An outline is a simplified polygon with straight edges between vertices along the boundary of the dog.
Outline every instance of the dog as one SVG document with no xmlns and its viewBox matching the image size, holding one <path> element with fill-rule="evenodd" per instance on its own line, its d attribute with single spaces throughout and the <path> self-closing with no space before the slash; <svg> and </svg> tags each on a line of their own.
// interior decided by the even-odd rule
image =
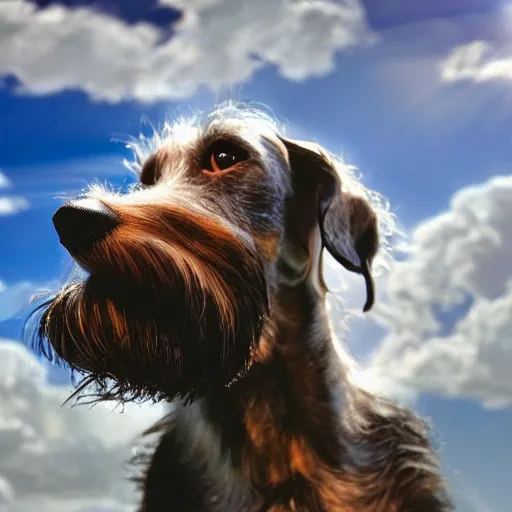
<svg viewBox="0 0 512 512">
<path fill-rule="evenodd" d="M 62 245 L 88 274 L 86 279 L 69 283 L 42 306 L 34 344 L 47 358 L 61 361 L 85 377 L 74 394 L 93 388 L 93 400 L 152 400 L 180 404 L 147 433 L 157 435 L 156 446 L 147 454 L 139 480 L 142 499 L 138 512 L 286 512 L 445 512 L 453 509 L 427 423 L 411 411 L 359 387 L 354 380 L 349 357 L 339 350 L 331 328 L 323 270 L 324 248 L 346 270 L 360 274 L 366 288 L 365 312 L 374 302 L 373 262 L 379 250 L 385 250 L 384 211 L 376 193 L 369 192 L 350 168 L 318 144 L 290 139 L 271 116 L 247 106 L 227 103 L 202 117 L 165 126 L 162 134 L 129 143 L 136 157 L 127 165 L 137 173 L 138 183 L 125 195 L 96 185 L 58 209 L 52 219 Z"/>
</svg>

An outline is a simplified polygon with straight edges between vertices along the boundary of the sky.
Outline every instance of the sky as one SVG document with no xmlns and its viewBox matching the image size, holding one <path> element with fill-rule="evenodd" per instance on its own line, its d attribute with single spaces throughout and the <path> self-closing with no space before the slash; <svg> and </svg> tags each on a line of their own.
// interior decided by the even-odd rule
<svg viewBox="0 0 512 512">
<path fill-rule="evenodd" d="M 42 361 L 21 340 L 21 329 L 29 298 L 41 290 L 58 288 L 72 266 L 53 229 L 50 217 L 62 201 L 96 179 L 122 185 L 133 179 L 121 163 L 129 155 L 123 141 L 173 118 L 209 108 L 222 99 L 250 101 L 266 106 L 299 137 L 315 141 L 360 169 L 365 185 L 388 198 L 404 236 L 389 270 L 377 276 L 377 306 L 364 317 L 352 311 L 364 304 L 361 281 L 329 262 L 329 279 L 343 290 L 330 299 L 336 306 L 343 299 L 350 329 L 342 335 L 359 366 L 361 383 L 380 393 L 397 398 L 430 419 L 459 512 L 507 512 L 512 502 L 512 376 L 512 226 L 512 3 L 495 0 L 303 0 L 146 0 L 50 1 L 0 0 L 0 441 L 0 512 L 124 512 L 134 509 L 135 496 L 124 471 L 137 435 L 163 413 L 160 407 L 61 407 L 70 390 L 69 374 Z"/>
</svg>

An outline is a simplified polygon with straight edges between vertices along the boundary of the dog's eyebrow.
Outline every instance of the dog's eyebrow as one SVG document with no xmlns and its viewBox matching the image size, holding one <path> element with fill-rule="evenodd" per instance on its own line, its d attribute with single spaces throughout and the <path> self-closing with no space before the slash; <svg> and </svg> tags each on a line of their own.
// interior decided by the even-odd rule
<svg viewBox="0 0 512 512">
<path fill-rule="evenodd" d="M 215 127 L 209 129 L 205 134 L 201 140 L 198 148 L 197 149 L 197 154 L 200 158 L 202 152 L 209 148 L 214 143 L 221 141 L 226 141 L 234 144 L 246 150 L 250 155 L 254 155 L 254 148 L 241 137 L 227 131 Z"/>
</svg>

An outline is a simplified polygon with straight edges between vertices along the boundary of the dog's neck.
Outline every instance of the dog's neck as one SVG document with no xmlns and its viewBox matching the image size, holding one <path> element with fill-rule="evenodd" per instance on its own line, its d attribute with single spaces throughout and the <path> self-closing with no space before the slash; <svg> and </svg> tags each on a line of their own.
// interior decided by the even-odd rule
<svg viewBox="0 0 512 512">
<path fill-rule="evenodd" d="M 292 395 L 301 397 L 307 411 L 315 411 L 318 406 L 330 410 L 334 422 L 338 422 L 343 411 L 350 398 L 350 371 L 348 362 L 339 357 L 331 326 L 327 304 L 327 289 L 323 280 L 322 267 L 322 242 L 319 227 L 311 230 L 307 248 L 308 257 L 304 264 L 294 267 L 301 272 L 286 274 L 283 279 L 279 279 L 271 294 L 270 320 L 261 338 L 257 358 L 258 362 L 274 368 L 277 373 L 281 372 L 284 379 L 288 379 L 287 385 L 291 386 Z"/>
<path fill-rule="evenodd" d="M 350 399 L 347 375 L 334 347 L 328 316 L 325 291 L 320 297 L 318 287 L 308 280 L 294 286 L 277 286 L 272 298 L 271 321 L 260 342 L 259 357 L 247 375 L 231 391 L 234 401 L 240 404 L 245 433 L 249 440 L 240 453 L 242 470 L 264 494 L 266 486 L 279 489 L 298 478 L 313 478 L 313 474 L 317 475 L 318 468 L 338 467 L 346 449 L 341 431 L 341 416 L 346 409 L 343 403 Z"/>
<path fill-rule="evenodd" d="M 321 233 L 319 227 L 315 226 L 310 231 L 306 246 L 303 246 L 301 251 L 283 251 L 283 255 L 276 268 L 285 269 L 277 272 L 276 285 L 271 294 L 271 321 L 276 330 L 274 334 L 275 342 L 278 346 L 294 345 L 302 338 L 307 345 L 314 343 L 331 344 L 331 333 L 326 301 L 327 289 L 323 279 L 322 258 L 323 247 Z"/>
<path fill-rule="evenodd" d="M 282 244 L 281 253 L 276 265 L 268 272 L 273 276 L 272 285 L 269 291 L 270 315 L 267 327 L 264 331 L 260 341 L 260 353 L 265 360 L 268 354 L 268 349 L 278 348 L 283 349 L 303 343 L 310 345 L 318 339 L 320 344 L 330 344 L 330 334 L 326 297 L 327 290 L 323 280 L 322 271 L 322 245 L 320 229 L 311 229 L 308 243 L 304 245 L 288 244 L 285 239 Z"/>
<path fill-rule="evenodd" d="M 327 305 L 327 287 L 324 281 L 322 259 L 323 248 L 321 232 L 319 226 L 313 226 L 309 231 L 306 244 L 302 246 L 302 251 L 282 252 L 282 259 L 285 264 L 280 266 L 288 271 L 277 276 L 276 285 L 272 291 L 270 302 L 270 318 L 269 327 L 261 338 L 260 351 L 264 359 L 268 361 L 280 354 L 293 374 L 300 373 L 299 368 L 308 367 L 314 360 L 321 374 L 312 374 L 303 384 L 313 389 L 319 386 L 328 385 L 331 394 L 337 395 L 344 394 L 348 384 L 349 374 L 348 362 L 341 359 L 337 353 Z"/>
<path fill-rule="evenodd" d="M 312 280 L 308 280 L 292 288 L 281 287 L 276 291 L 273 315 L 273 343 L 274 351 L 281 355 L 290 371 L 290 377 L 302 387 L 306 388 L 304 392 L 310 395 L 322 395 L 334 407 L 333 414 L 338 414 L 344 403 L 340 403 L 350 386 L 350 368 L 347 360 L 343 360 L 338 352 L 329 316 L 325 289 L 322 282 L 316 278 Z M 303 370 L 308 367 L 312 372 Z M 301 377 L 296 376 L 303 373 Z"/>
</svg>

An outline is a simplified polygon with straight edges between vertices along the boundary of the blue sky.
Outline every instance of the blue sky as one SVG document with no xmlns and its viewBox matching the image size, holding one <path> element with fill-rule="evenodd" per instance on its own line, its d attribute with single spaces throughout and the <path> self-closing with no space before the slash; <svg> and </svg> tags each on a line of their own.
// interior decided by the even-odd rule
<svg viewBox="0 0 512 512">
<path fill-rule="evenodd" d="M 7 318 L 14 302 L 21 305 L 32 289 L 61 281 L 69 267 L 69 258 L 60 247 L 51 223 L 51 215 L 61 201 L 55 195 L 74 192 L 95 178 L 121 184 L 131 179 L 120 163 L 128 153 L 115 139 L 138 134 L 144 115 L 157 125 L 169 117 L 212 106 L 218 99 L 231 98 L 260 102 L 269 106 L 276 116 L 303 136 L 314 139 L 362 170 L 366 185 L 387 196 L 412 245 L 411 265 L 380 281 L 388 308 L 387 321 L 378 316 L 356 323 L 349 337 L 349 348 L 367 364 L 396 364 L 401 369 L 399 386 L 385 377 L 391 393 L 405 386 L 415 408 L 431 417 L 443 445 L 445 463 L 461 512 L 505 512 L 512 502 L 509 476 L 512 472 L 512 444 L 508 441 L 512 427 L 512 379 L 500 371 L 512 362 L 512 323 L 500 323 L 500 333 L 491 333 L 484 321 L 500 310 L 507 317 L 508 297 L 502 285 L 512 278 L 510 243 L 504 237 L 509 218 L 496 198 L 509 189 L 512 157 L 512 65 L 512 12 L 505 2 L 490 0 L 430 0 L 424 3 L 399 0 L 324 1 L 326 8 L 360 9 L 364 20 L 363 33 L 373 35 L 370 43 L 320 45 L 319 52 L 328 52 L 333 64 L 317 70 L 309 58 L 301 61 L 298 53 L 247 47 L 247 53 L 257 53 L 262 66 L 235 79 L 244 61 L 216 77 L 214 71 L 235 56 L 216 42 L 225 53 L 205 76 L 191 71 L 188 81 L 198 80 L 199 88 L 192 95 L 174 93 L 172 73 L 160 90 L 144 82 L 144 94 L 119 89 L 115 75 L 103 80 L 101 68 L 94 77 L 94 65 L 78 85 L 69 77 L 82 72 L 80 55 L 94 55 L 88 38 L 75 40 L 73 60 L 53 62 L 47 52 L 39 59 L 13 58 L 7 43 L 0 44 L 0 170 L 11 184 L 0 189 L 0 199 L 23 198 L 25 204 L 0 217 L 0 283 L 0 337 L 19 341 L 22 317 Z M 58 1 L 66 16 L 79 6 L 126 30 L 142 22 L 156 31 L 160 45 L 172 40 L 196 2 L 116 1 Z M 398 290 L 401 282 L 422 283 L 441 282 L 412 295 L 410 311 L 413 327 L 404 323 Z M 30 510 L 31 495 L 0 463 L 0 474 L 20 497 L 11 510 Z M 455 294 L 432 332 L 419 331 L 424 308 L 434 308 Z M 479 339 L 462 337 L 475 330 L 472 312 L 479 305 L 491 313 L 481 314 Z M 3 6 L 30 2 L 0 2 L 0 31 L 14 11 Z M 20 31 L 41 13 L 35 10 L 16 19 Z M 434 245 L 440 257 L 431 265 L 420 248 Z M 66 384 L 67 374 L 51 369 L 49 382 Z M 478 232 L 464 215 L 477 203 Z M 406 332 L 418 356 L 399 348 Z M 38 40 L 23 51 L 37 53 L 45 32 L 43 23 Z M 111 68 L 119 67 L 119 81 L 127 76 L 112 50 Z M 243 24 L 232 26 L 224 15 L 224 30 L 243 31 Z M 217 92 L 208 89 L 208 75 L 222 86 Z M 482 275 L 497 280 L 492 290 L 482 284 Z M 486 242 L 485 233 L 497 235 L 499 243 Z M 36 2 L 48 11 L 58 2 Z M 460 207 L 453 197 L 472 197 Z M 315 51 L 315 37 L 303 51 Z M 446 228 L 446 213 L 457 230 Z M 211 0 L 220 9 L 231 2 Z M 496 185 L 488 185 L 495 176 L 505 177 Z M 448 282 L 436 274 L 447 268 Z M 432 240 L 425 242 L 427 220 Z M 52 73 L 37 68 L 41 60 Z M 461 320 L 470 326 L 458 331 Z M 464 254 L 480 256 L 462 261 Z M 47 499 L 60 499 L 58 491 Z M 107 45 L 94 51 L 111 51 Z M 263 7 L 254 16 L 265 15 Z"/>
</svg>

